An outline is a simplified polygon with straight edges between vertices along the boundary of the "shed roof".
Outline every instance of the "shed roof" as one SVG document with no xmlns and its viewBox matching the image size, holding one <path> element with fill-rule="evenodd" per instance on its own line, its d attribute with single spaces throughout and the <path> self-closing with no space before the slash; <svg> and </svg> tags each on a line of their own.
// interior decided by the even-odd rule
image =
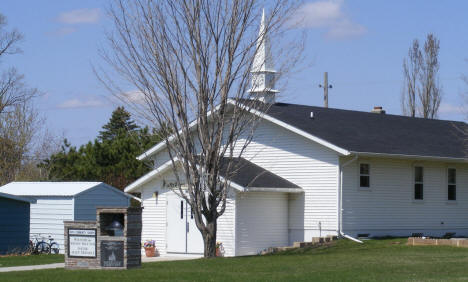
<svg viewBox="0 0 468 282">
<path fill-rule="evenodd" d="M 5 198 L 14 200 L 24 202 L 30 203 L 34 203 L 35 201 L 36 200 L 26 198 L 13 195 L 9 194 L 3 193 L 0 192 L 0 198 Z"/>
<path fill-rule="evenodd" d="M 21 196 L 74 196 L 99 185 L 104 185 L 113 189 L 117 191 L 122 192 L 117 189 L 102 182 L 12 182 L 0 187 L 0 192 L 7 193 L 12 195 Z"/>
</svg>

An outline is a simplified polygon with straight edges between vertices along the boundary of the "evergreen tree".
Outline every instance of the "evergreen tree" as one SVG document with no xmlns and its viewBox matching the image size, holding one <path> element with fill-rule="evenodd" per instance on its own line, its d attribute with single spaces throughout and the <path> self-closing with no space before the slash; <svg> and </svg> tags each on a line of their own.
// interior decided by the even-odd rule
<svg viewBox="0 0 468 282">
<path fill-rule="evenodd" d="M 107 124 L 103 126 L 103 131 L 100 131 L 98 138 L 102 141 L 107 141 L 115 139 L 122 131 L 129 133 L 137 131 L 139 128 L 131 118 L 130 113 L 123 108 L 125 107 L 119 107 L 113 111 L 111 118 Z"/>
<path fill-rule="evenodd" d="M 45 161 L 40 165 L 49 169 L 49 179 L 59 181 L 101 181 L 118 188 L 122 189 L 149 171 L 151 166 L 136 159 L 137 156 L 157 143 L 161 140 L 160 131 L 150 131 L 148 127 L 141 128 L 135 124 L 129 113 L 125 111 L 123 107 L 119 107 L 114 111 L 110 120 L 106 125 L 104 125 L 99 137 L 94 140 L 94 142 L 89 142 L 78 149 L 72 145 L 65 139 L 60 152 L 51 156 L 48 160 Z"/>
</svg>

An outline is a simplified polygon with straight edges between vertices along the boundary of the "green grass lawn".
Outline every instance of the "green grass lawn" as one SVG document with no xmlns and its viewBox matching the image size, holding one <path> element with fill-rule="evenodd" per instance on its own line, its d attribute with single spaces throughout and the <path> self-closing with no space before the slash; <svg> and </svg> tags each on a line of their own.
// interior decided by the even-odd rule
<svg viewBox="0 0 468 282">
<path fill-rule="evenodd" d="M 59 269 L 10 273 L 0 273 L 0 281 L 53 281 L 58 279 L 62 281 L 148 281 L 161 280 L 196 281 L 269 281 L 278 280 L 287 281 L 415 281 L 468 280 L 468 249 L 442 246 L 438 247 L 428 246 L 413 247 L 405 245 L 406 239 L 368 240 L 363 245 L 342 239 L 332 246 L 312 249 L 304 249 L 275 255 L 229 258 L 203 259 L 183 261 L 148 263 L 143 264 L 142 268 L 122 271 L 96 270 L 76 271 Z"/>
<path fill-rule="evenodd" d="M 12 256 L 0 257 L 0 267 L 22 266 L 27 265 L 33 265 L 46 264 L 64 262 L 64 255 L 54 255 L 38 255 L 16 256 Z"/>
</svg>

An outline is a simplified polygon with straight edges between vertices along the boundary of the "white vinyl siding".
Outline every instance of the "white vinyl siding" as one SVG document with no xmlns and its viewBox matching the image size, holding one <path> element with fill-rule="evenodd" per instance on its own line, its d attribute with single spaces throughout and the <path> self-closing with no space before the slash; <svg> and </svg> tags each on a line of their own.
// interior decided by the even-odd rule
<svg viewBox="0 0 468 282">
<path fill-rule="evenodd" d="M 317 236 L 336 235 L 338 226 L 337 222 L 338 208 L 338 168 L 339 158 L 336 152 L 268 121 L 263 120 L 259 124 L 249 145 L 242 157 L 297 185 L 304 190 L 304 193 L 295 193 L 287 194 L 288 202 L 286 213 L 289 233 L 287 245 L 297 241 L 308 241 Z M 143 224 L 144 236 L 155 233 L 156 219 L 155 211 L 147 209 L 145 204 Z M 168 158 L 167 152 L 164 150 L 152 157 L 155 162 L 155 168 L 166 162 Z M 142 184 L 143 193 L 149 193 L 142 198 L 150 197 L 150 192 L 145 189 L 154 190 L 154 180 L 150 184 Z M 163 212 L 166 208 L 162 208 L 157 212 Z M 238 147 L 243 143 L 240 139 Z M 146 224 L 151 225 L 146 228 Z"/>
<path fill-rule="evenodd" d="M 36 234 L 47 238 L 50 234 L 54 239 L 55 241 L 59 243 L 61 251 L 59 252 L 64 253 L 64 226 L 63 221 L 69 221 L 74 220 L 73 197 L 47 197 L 33 197 L 37 200 L 35 203 L 31 203 L 30 208 L 30 238 L 32 239 Z"/>
<path fill-rule="evenodd" d="M 429 236 L 440 236 L 448 232 L 456 232 L 457 236 L 468 235 L 468 165 L 457 164 L 457 200 L 454 204 L 447 202 L 447 185 L 446 174 L 447 164 L 440 162 L 416 162 L 412 160 L 404 160 L 376 158 L 366 160 L 372 165 L 372 190 L 363 191 L 356 188 L 359 182 L 357 165 L 357 161 L 344 168 L 343 187 L 343 226 L 344 232 L 354 236 L 361 233 L 367 233 L 371 236 L 408 236 L 414 233 L 422 233 Z M 424 201 L 414 201 L 414 166 L 424 167 Z"/>
<path fill-rule="evenodd" d="M 166 162 L 170 160 L 170 157 L 167 149 L 163 149 L 163 150 L 154 155 L 149 158 L 153 163 L 153 168 L 155 168 L 155 169 L 166 163 Z"/>
<path fill-rule="evenodd" d="M 218 218 L 217 227 L 217 241 L 222 243 L 225 251 L 225 256 L 235 256 L 235 244 L 236 228 L 235 230 L 236 222 L 236 205 L 237 193 L 231 190 L 228 195 L 225 212 L 222 216 Z"/>
<path fill-rule="evenodd" d="M 237 194 L 236 221 L 236 255 L 252 255 L 257 254 L 261 251 L 270 247 L 288 246 L 288 197 L 285 193 L 251 192 Z"/>
<path fill-rule="evenodd" d="M 253 139 L 242 157 L 280 176 L 297 185 L 304 190 L 304 193 L 293 193 L 288 195 L 289 201 L 288 213 L 289 230 L 290 234 L 289 243 L 291 244 L 295 241 L 309 241 L 315 236 L 331 234 L 336 235 L 337 223 L 338 157 L 337 153 L 286 129 L 267 121 L 262 121 L 255 132 Z"/>
<path fill-rule="evenodd" d="M 155 240 L 156 248 L 161 256 L 166 255 L 166 202 L 167 201 L 166 197 L 169 190 L 160 188 L 162 187 L 162 183 L 161 179 L 157 179 L 144 185 L 141 194 L 142 204 L 143 208 L 142 215 L 142 240 Z M 158 191 L 158 196 L 153 198 L 153 193 Z"/>
</svg>

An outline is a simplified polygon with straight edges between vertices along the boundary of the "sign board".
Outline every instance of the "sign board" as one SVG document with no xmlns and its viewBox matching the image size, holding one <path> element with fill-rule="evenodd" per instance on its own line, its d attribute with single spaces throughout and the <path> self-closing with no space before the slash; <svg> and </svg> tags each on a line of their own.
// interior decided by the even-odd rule
<svg viewBox="0 0 468 282">
<path fill-rule="evenodd" d="M 101 241 L 101 266 L 104 267 L 124 267 L 124 242 L 122 241 Z"/>
<path fill-rule="evenodd" d="M 71 257 L 92 258 L 96 258 L 97 248 L 96 241 L 96 229 L 68 229 L 68 256 Z"/>
</svg>

